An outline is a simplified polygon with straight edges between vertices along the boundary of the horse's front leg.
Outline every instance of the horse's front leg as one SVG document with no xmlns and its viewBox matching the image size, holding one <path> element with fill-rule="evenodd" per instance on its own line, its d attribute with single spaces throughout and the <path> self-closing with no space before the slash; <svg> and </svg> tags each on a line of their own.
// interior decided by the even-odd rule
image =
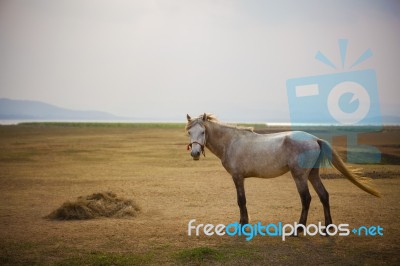
<svg viewBox="0 0 400 266">
<path fill-rule="evenodd" d="M 248 216 L 246 204 L 246 199 L 244 185 L 244 178 L 241 176 L 237 175 L 233 175 L 232 177 L 237 191 L 237 199 L 238 205 L 240 209 L 240 224 L 245 225 L 243 224 L 248 224 L 249 221 Z"/>
</svg>

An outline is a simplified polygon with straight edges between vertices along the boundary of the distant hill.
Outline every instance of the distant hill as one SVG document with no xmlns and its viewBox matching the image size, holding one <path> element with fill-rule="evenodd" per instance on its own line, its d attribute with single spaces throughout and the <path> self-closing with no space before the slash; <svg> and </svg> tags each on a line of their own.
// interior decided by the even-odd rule
<svg viewBox="0 0 400 266">
<path fill-rule="evenodd" d="M 57 106 L 38 101 L 20 100 L 16 100 L 1 98 L 0 101 L 0 119 L 5 120 L 75 120 L 111 120 L 124 119 L 109 113 L 98 111 L 85 111 L 73 110 L 57 107 Z"/>
</svg>

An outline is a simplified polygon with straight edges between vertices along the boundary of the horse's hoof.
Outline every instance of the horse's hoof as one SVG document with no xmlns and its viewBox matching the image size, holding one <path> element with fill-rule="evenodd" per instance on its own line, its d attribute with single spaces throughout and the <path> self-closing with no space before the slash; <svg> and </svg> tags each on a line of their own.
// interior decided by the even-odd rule
<svg viewBox="0 0 400 266">
<path fill-rule="evenodd" d="M 321 236 L 327 237 L 331 236 L 327 233 L 329 231 L 325 228 L 323 229 L 322 230 L 323 235 L 322 233 Z"/>
<path fill-rule="evenodd" d="M 298 237 L 303 233 L 303 229 L 302 228 L 298 228 L 297 232 L 293 233 L 288 236 L 292 237 Z"/>
</svg>

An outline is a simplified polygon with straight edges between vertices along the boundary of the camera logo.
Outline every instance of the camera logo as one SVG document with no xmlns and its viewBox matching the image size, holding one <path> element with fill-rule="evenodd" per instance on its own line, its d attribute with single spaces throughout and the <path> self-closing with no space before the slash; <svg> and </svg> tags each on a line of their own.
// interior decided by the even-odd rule
<svg viewBox="0 0 400 266">
<path fill-rule="evenodd" d="M 347 135 L 348 144 L 347 161 L 361 163 L 375 163 L 380 161 L 380 153 L 376 148 L 371 146 L 358 144 L 357 139 L 357 134 L 374 131 L 381 131 L 382 125 L 380 110 L 376 74 L 373 69 L 357 70 L 351 70 L 372 56 L 372 51 L 368 49 L 353 63 L 348 67 L 346 67 L 346 57 L 348 42 L 346 39 L 339 39 L 339 46 L 342 70 L 338 71 L 338 66 L 329 59 L 321 52 L 317 52 L 315 58 L 326 65 L 336 70 L 335 73 L 289 79 L 286 84 L 292 129 L 297 130 L 306 124 L 319 125 L 339 125 L 327 135 L 320 136 L 330 141 L 335 136 Z"/>
</svg>

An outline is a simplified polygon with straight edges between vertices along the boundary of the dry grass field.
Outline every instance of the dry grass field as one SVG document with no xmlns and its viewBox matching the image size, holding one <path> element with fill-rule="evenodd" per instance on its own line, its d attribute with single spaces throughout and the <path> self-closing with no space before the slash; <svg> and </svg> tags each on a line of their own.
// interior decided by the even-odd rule
<svg viewBox="0 0 400 266">
<path fill-rule="evenodd" d="M 364 143 L 374 145 L 382 151 L 385 164 L 361 166 L 365 175 L 375 178 L 373 182 L 384 198 L 376 198 L 362 191 L 344 179 L 327 179 L 323 181 L 330 194 L 332 217 L 335 224 L 348 223 L 351 227 L 378 225 L 384 228 L 384 236 L 358 236 L 351 234 L 346 237 L 335 236 L 331 237 L 312 236 L 289 237 L 285 242 L 279 237 L 257 237 L 247 242 L 244 237 L 187 236 L 187 225 L 189 220 L 196 219 L 196 223 L 226 224 L 237 221 L 239 216 L 234 185 L 230 177 L 222 167 L 218 159 L 207 150 L 206 157 L 194 162 L 186 150 L 187 139 L 182 126 L 128 125 L 111 126 L 103 125 L 21 125 L 17 126 L 0 126 L 0 265 L 124 265 L 147 264 L 215 264 L 246 265 L 299 264 L 400 265 L 400 164 L 400 128 L 385 128 L 381 133 L 367 134 L 359 139 Z M 265 223 L 292 223 L 298 220 L 300 212 L 300 200 L 290 173 L 274 179 L 246 179 L 248 207 L 252 222 L 261 221 Z M 43 218 L 66 202 L 74 200 L 78 197 L 106 191 L 110 191 L 121 197 L 134 200 L 140 207 L 140 213 L 134 218 L 102 218 L 74 221 L 56 221 Z M 308 223 L 317 223 L 324 220 L 322 207 L 315 193 L 311 188 L 312 200 Z M 345 139 L 336 139 L 333 144 L 342 152 Z"/>
</svg>

